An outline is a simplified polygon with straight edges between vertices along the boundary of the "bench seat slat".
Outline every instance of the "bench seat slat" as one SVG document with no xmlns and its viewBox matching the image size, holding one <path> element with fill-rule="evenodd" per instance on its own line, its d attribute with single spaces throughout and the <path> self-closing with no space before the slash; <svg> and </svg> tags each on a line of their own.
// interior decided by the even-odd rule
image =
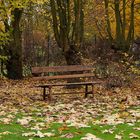
<svg viewBox="0 0 140 140">
<path fill-rule="evenodd" d="M 91 82 L 83 82 L 69 83 L 57 83 L 51 84 L 39 85 L 35 87 L 42 87 L 43 89 L 43 87 L 56 86 L 63 86 L 76 85 L 85 85 L 98 84 L 102 82 L 100 81 L 95 81 Z"/>
<path fill-rule="evenodd" d="M 34 78 L 34 79 L 39 80 L 51 80 L 60 79 L 64 79 L 77 78 L 91 77 L 95 76 L 95 74 L 91 73 L 86 73 L 84 74 L 79 74 L 65 75 L 59 75 L 49 76 L 35 77 Z"/>
<path fill-rule="evenodd" d="M 66 95 L 72 93 L 70 94 L 83 94 L 83 91 L 79 92 L 69 92 L 71 93 L 68 92 L 61 92 L 63 93 L 56 92 L 51 95 Z M 86 93 L 88 94 L 92 94 L 92 92 L 90 91 L 88 92 Z"/>
</svg>

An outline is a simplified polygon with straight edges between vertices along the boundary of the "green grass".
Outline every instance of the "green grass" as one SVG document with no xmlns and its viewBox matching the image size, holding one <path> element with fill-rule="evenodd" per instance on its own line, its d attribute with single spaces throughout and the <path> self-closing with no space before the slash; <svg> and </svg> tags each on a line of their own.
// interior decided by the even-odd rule
<svg viewBox="0 0 140 140">
<path fill-rule="evenodd" d="M 133 129 L 133 127 L 137 127 L 140 126 L 140 123 L 138 122 L 133 126 L 127 125 L 129 124 L 124 124 L 116 125 L 115 129 L 113 126 L 109 125 L 101 125 L 103 126 L 95 125 L 91 125 L 91 128 L 83 128 L 77 129 L 74 127 L 69 127 L 67 131 L 67 129 L 62 131 L 61 135 L 59 129 L 63 125 L 61 124 L 56 123 L 52 124 L 50 128 L 46 130 L 42 130 L 41 132 L 50 132 L 53 130 L 56 135 L 53 137 L 48 138 L 48 137 L 43 138 L 33 137 L 26 137 L 22 136 L 22 133 L 29 132 L 33 132 L 33 130 L 29 130 L 29 128 L 22 127 L 22 126 L 14 122 L 11 124 L 0 124 L 0 133 L 3 132 L 7 131 L 11 132 L 11 134 L 5 135 L 1 135 L 1 136 L 0 140 L 27 140 L 29 139 L 38 140 L 42 139 L 40 140 L 67 140 L 67 138 L 60 138 L 60 136 L 67 133 L 71 133 L 75 135 L 74 136 L 72 139 L 73 140 L 80 140 L 80 138 L 85 136 L 87 133 L 91 133 L 104 140 L 114 140 L 115 135 L 120 133 L 122 132 L 123 139 L 121 140 L 130 140 L 129 135 L 131 133 L 133 133 L 139 136 L 140 136 L 140 135 L 139 131 Z M 112 129 L 112 127 L 114 132 L 113 134 L 107 133 L 102 133 L 102 131 L 107 129 Z"/>
<path fill-rule="evenodd" d="M 37 116 L 36 113 L 42 113 L 41 109 L 40 111 L 32 111 L 32 114 L 30 111 L 30 115 L 27 113 L 22 113 L 18 112 L 13 120 L 10 124 L 3 124 L 1 121 L 0 123 L 0 140 L 30 140 L 28 139 L 37 140 L 66 140 L 69 138 L 61 138 L 61 136 L 68 133 L 71 133 L 75 136 L 70 140 L 79 140 L 83 137 L 88 133 L 90 133 L 104 140 L 115 140 L 115 135 L 117 134 L 122 136 L 122 140 L 136 140 L 136 139 L 131 139 L 129 136 L 130 133 L 133 133 L 139 136 L 139 139 L 137 139 L 138 140 L 140 140 L 140 131 L 136 130 L 133 129 L 136 127 L 140 127 L 140 121 L 138 121 L 131 126 L 126 123 L 124 124 L 120 124 L 115 126 L 113 125 L 98 125 L 90 124 L 91 127 L 89 128 L 80 128 L 78 129 L 74 127 L 67 127 L 60 132 L 60 128 L 64 128 L 64 124 L 55 123 L 47 124 L 45 124 L 49 126 L 40 131 L 44 133 L 50 132 L 55 133 L 55 136 L 51 137 L 46 137 L 42 138 L 36 137 L 26 137 L 21 135 L 24 133 L 33 132 L 37 132 L 37 130 L 31 130 L 30 128 L 34 126 L 36 125 L 34 124 L 41 122 L 45 123 L 44 118 L 45 120 L 45 116 Z M 17 123 L 17 119 L 21 119 L 23 117 L 27 117 L 30 116 L 36 121 L 32 121 L 29 126 L 28 128 L 21 125 Z M 109 129 L 113 130 L 113 133 L 103 133 L 104 130 L 111 130 Z M 5 131 L 12 132 L 9 134 L 4 134 L 6 135 L 1 134 L 3 132 L 7 132 Z M 1 118 L 5 118 L 8 114 L 7 112 L 7 115 L 3 116 L 0 117 Z M 140 109 L 138 108 L 132 108 L 135 110 Z M 102 118 L 102 116 L 98 118 L 98 119 Z"/>
</svg>

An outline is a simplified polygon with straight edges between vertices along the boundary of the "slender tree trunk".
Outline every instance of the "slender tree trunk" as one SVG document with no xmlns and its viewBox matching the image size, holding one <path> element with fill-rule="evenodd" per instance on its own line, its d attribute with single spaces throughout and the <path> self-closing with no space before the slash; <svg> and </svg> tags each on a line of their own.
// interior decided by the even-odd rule
<svg viewBox="0 0 140 140">
<path fill-rule="evenodd" d="M 116 25 L 116 37 L 115 41 L 116 39 L 116 45 L 118 46 L 116 46 L 119 50 L 122 46 L 122 36 L 121 23 L 120 10 L 120 1 L 119 0 L 115 0 L 114 4 L 115 2 L 115 11 Z"/>
<path fill-rule="evenodd" d="M 74 24 L 75 22 L 74 27 L 74 39 L 75 45 L 78 47 L 76 48 L 80 48 L 82 44 L 83 38 L 83 20 L 84 16 L 83 11 L 83 4 L 82 0 L 74 0 L 74 6 L 75 16 L 75 20 Z"/>
<path fill-rule="evenodd" d="M 60 39 L 59 36 L 60 38 L 59 29 L 58 30 L 59 26 L 58 24 L 59 24 L 57 19 L 57 15 L 56 6 L 55 0 L 50 0 L 51 10 L 53 22 L 53 28 L 55 39 L 59 47 L 61 47 Z"/>
<path fill-rule="evenodd" d="M 108 8 L 109 1 L 108 0 L 104 0 L 105 4 L 105 8 L 106 20 L 107 26 L 107 30 L 109 41 L 110 42 L 114 41 L 113 40 L 113 38 L 111 32 L 110 18 L 109 15 L 109 6 Z"/>
<path fill-rule="evenodd" d="M 132 43 L 134 39 L 134 2 L 135 2 L 135 0 L 131 0 L 131 15 L 130 15 L 130 19 L 132 20 L 130 21 L 130 25 L 129 25 L 129 32 L 128 32 L 128 36 L 127 36 L 127 44 L 129 44 Z M 129 48 L 127 48 L 128 50 Z M 129 47 L 129 46 L 128 46 Z"/>
<path fill-rule="evenodd" d="M 122 22 L 123 20 L 122 25 L 122 33 L 123 39 L 125 42 L 125 37 L 126 39 L 125 35 L 126 31 L 125 33 L 126 29 L 126 0 L 123 0 L 123 18 Z"/>
</svg>

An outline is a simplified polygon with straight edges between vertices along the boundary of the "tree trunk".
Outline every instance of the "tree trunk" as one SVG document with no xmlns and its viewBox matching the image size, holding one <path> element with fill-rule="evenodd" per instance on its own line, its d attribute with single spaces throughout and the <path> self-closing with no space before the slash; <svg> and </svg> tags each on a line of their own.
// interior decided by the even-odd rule
<svg viewBox="0 0 140 140">
<path fill-rule="evenodd" d="M 120 8 L 119 10 L 120 6 L 120 1 L 119 0 L 115 0 L 115 11 L 116 25 L 116 40 L 115 38 L 116 42 L 116 49 L 121 49 L 122 45 L 122 36 L 121 23 Z"/>
<path fill-rule="evenodd" d="M 81 64 L 81 60 L 80 53 L 76 50 L 75 49 L 76 47 L 72 45 L 71 46 L 70 44 L 69 49 L 66 53 L 65 51 L 65 58 L 68 66 L 69 65 L 77 65 Z M 78 78 L 76 80 L 75 78 L 73 79 L 72 77 L 71 79 L 67 79 L 68 84 L 69 83 L 78 82 L 82 81 Z M 67 86 L 67 88 L 79 88 L 82 86 L 74 85 L 70 85 L 72 86 Z M 71 73 L 69 74 L 74 74 L 77 72 L 69 72 L 68 74 Z"/>
<path fill-rule="evenodd" d="M 7 70 L 7 74 L 8 78 L 13 79 L 21 79 L 22 77 L 22 48 L 21 37 L 21 33 L 19 25 L 22 13 L 22 10 L 21 10 L 17 8 L 12 12 L 14 16 L 13 18 L 14 18 L 11 24 L 12 32 L 11 37 L 12 35 L 11 41 L 9 43 L 9 51 L 8 49 L 9 58 L 6 65 Z"/>
<path fill-rule="evenodd" d="M 108 8 L 109 4 L 109 1 L 108 0 L 104 0 L 105 4 L 105 11 L 106 17 L 107 31 L 110 44 L 113 40 L 113 38 L 111 32 L 110 18 L 109 15 L 109 6 Z"/>
<path fill-rule="evenodd" d="M 122 9 L 122 13 L 121 15 L 120 6 L 120 1 L 118 0 L 114 0 L 115 9 L 113 10 L 115 10 L 116 26 L 116 37 L 115 39 L 116 47 L 115 49 L 117 50 L 128 51 L 131 43 L 133 42 L 134 38 L 134 4 L 135 0 L 131 0 L 131 1 L 130 5 L 131 3 L 130 9 L 131 7 L 130 12 L 131 10 L 130 16 L 130 20 L 129 29 L 127 37 L 126 36 L 126 26 L 127 28 L 126 19 L 126 4 L 127 4 L 126 0 L 121 1 L 123 2 Z"/>
<path fill-rule="evenodd" d="M 76 47 L 72 45 L 70 45 L 69 48 L 70 49 L 66 52 L 65 52 L 64 56 L 65 54 L 66 61 L 68 65 L 76 65 L 81 64 L 81 60 L 80 53 L 75 49 Z"/>
<path fill-rule="evenodd" d="M 67 64 L 70 65 L 80 64 L 81 63 L 81 59 L 79 53 L 80 48 L 83 43 L 83 36 L 84 28 L 83 21 L 84 23 L 83 5 L 83 0 L 74 0 L 72 4 L 70 4 L 70 0 L 64 1 L 65 0 L 60 0 L 54 1 L 56 0 L 50 0 L 51 7 L 51 11 L 53 23 L 53 28 L 56 42 L 59 47 L 62 48 L 64 55 L 66 59 Z M 74 11 L 73 13 L 72 8 Z M 70 6 L 73 6 L 73 9 L 72 7 Z"/>
<path fill-rule="evenodd" d="M 131 21 L 130 20 L 129 30 L 127 38 L 127 44 L 131 44 L 133 42 L 134 38 L 134 4 L 135 0 L 131 0 L 131 13 L 130 17 Z M 127 49 L 129 49 L 128 47 Z"/>
<path fill-rule="evenodd" d="M 123 0 L 123 14 L 122 27 L 122 33 L 123 39 L 125 42 L 125 35 L 126 31 L 125 33 L 126 29 L 126 0 Z"/>
</svg>

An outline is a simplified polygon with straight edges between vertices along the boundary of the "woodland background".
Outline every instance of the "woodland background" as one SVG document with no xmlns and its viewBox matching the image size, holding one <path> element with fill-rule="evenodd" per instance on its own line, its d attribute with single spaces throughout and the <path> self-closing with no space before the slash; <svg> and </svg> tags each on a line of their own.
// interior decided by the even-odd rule
<svg viewBox="0 0 140 140">
<path fill-rule="evenodd" d="M 29 76 L 31 73 L 31 67 L 34 66 L 62 65 L 81 64 L 81 63 L 94 65 L 97 68 L 95 73 L 101 77 L 105 77 L 111 75 L 108 69 L 116 69 L 116 67 L 120 67 L 125 71 L 129 71 L 130 69 L 135 73 L 139 74 L 140 44 L 140 3 L 138 0 L 76 0 L 71 1 L 69 0 L 64 1 L 60 0 L 56 1 L 52 0 L 13 0 L 0 0 L 0 44 L 1 76 L 5 76 L 11 79 L 20 79 L 24 76 Z M 118 65 L 125 65 L 125 69 Z"/>
</svg>

